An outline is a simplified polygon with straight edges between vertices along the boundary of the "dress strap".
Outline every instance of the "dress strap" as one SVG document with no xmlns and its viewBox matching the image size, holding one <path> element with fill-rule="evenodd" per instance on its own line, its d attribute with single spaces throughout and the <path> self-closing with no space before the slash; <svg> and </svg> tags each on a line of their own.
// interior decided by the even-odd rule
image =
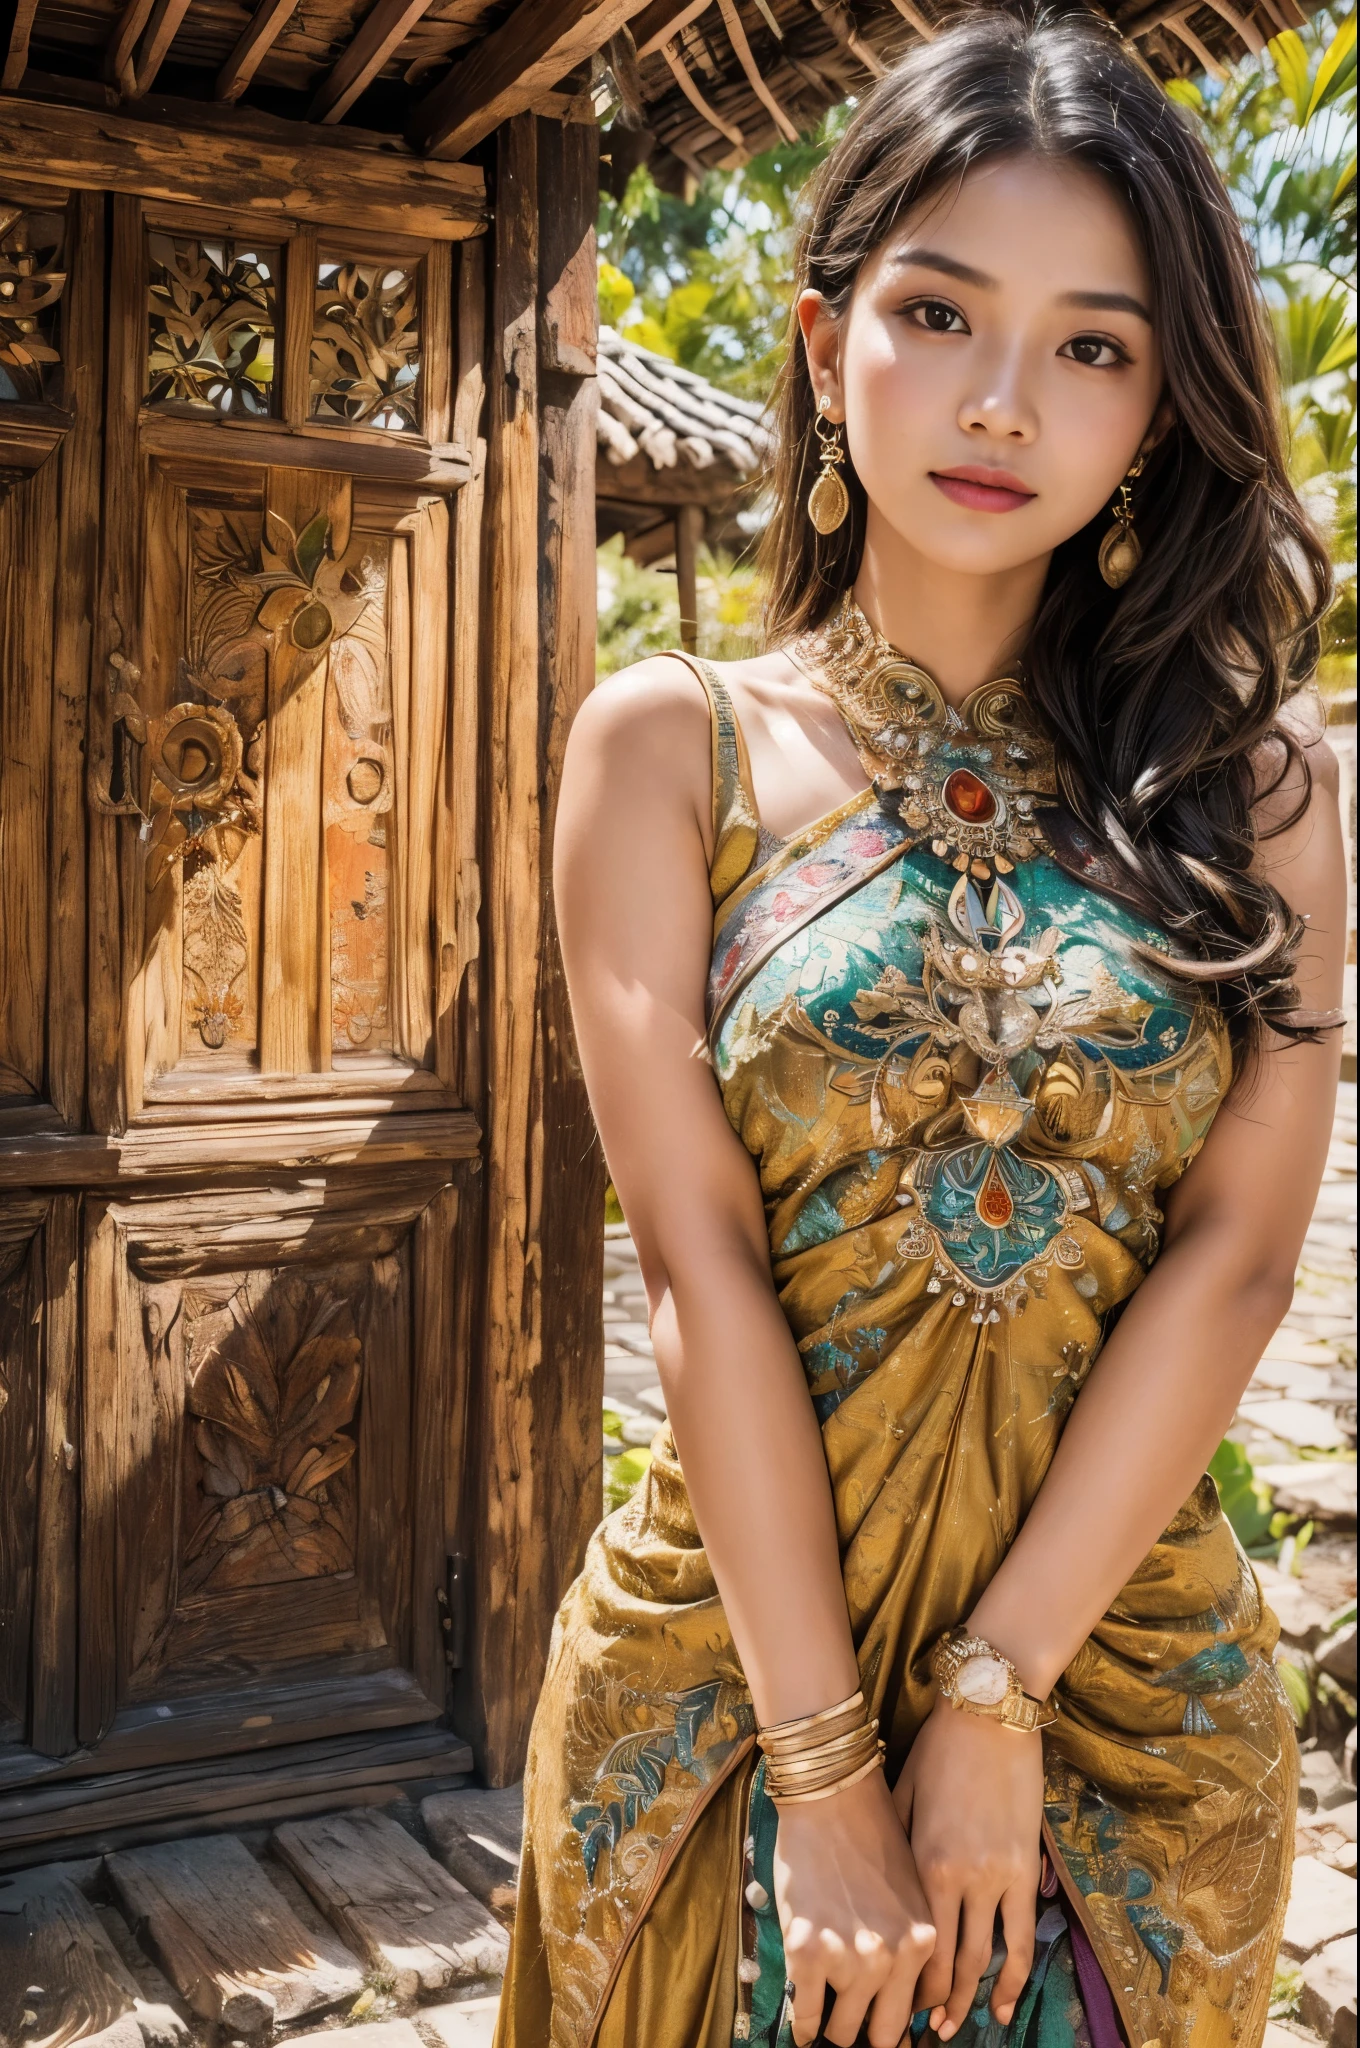
<svg viewBox="0 0 1360 2048">
<path fill-rule="evenodd" d="M 711 895 L 715 906 L 721 904 L 748 872 L 757 847 L 759 826 L 746 743 L 726 686 L 711 664 L 685 654 L 677 654 L 699 678 L 709 702 L 711 731 L 713 852 L 709 872 Z"/>
</svg>

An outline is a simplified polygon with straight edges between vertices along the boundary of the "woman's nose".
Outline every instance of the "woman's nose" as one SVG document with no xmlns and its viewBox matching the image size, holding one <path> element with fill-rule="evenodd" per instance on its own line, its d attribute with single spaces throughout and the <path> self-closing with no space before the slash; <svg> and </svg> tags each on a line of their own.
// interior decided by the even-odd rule
<svg viewBox="0 0 1360 2048">
<path fill-rule="evenodd" d="M 995 361 L 986 367 L 984 376 L 974 382 L 958 408 L 959 425 L 967 432 L 983 431 L 993 438 L 1031 442 L 1037 431 L 1037 413 L 1026 393 L 1022 365 L 1013 359 Z"/>
</svg>

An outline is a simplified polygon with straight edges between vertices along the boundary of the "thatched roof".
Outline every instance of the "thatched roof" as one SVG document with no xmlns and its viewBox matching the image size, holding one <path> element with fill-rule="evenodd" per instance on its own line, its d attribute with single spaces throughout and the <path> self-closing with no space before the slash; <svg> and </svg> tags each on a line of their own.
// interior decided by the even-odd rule
<svg viewBox="0 0 1360 2048">
<path fill-rule="evenodd" d="M 693 472 L 712 471 L 714 488 L 725 492 L 755 476 L 771 447 L 761 406 L 732 396 L 690 370 L 641 347 L 606 325 L 600 329 L 598 363 L 600 402 L 597 436 L 605 460 L 618 469 L 632 462 L 641 452 L 658 477 L 681 466 Z"/>
<path fill-rule="evenodd" d="M 648 149 L 633 138 L 640 133 L 655 140 L 651 168 L 667 184 L 667 162 L 691 176 L 716 166 L 729 167 L 811 128 L 830 106 L 863 92 L 916 41 L 933 36 L 968 0 L 688 0 L 652 0 L 628 24 L 636 62 L 625 52 L 614 68 L 625 117 L 610 139 L 623 176 Z M 1106 10 L 1154 72 L 1164 79 L 1222 68 L 1305 17 L 1294 0 L 1120 0 L 1110 0 Z"/>
<path fill-rule="evenodd" d="M 661 171 L 682 178 L 715 164 L 730 164 L 813 125 L 829 106 L 863 90 L 918 37 L 931 35 L 959 0 L 499 0 L 11 0 L 8 45 L 0 44 L 4 91 L 42 100 L 71 99 L 165 118 L 190 102 L 223 115 L 236 105 L 317 125 L 319 134 L 340 121 L 362 126 L 396 147 L 459 160 L 507 116 L 534 107 L 588 118 L 621 97 L 627 116 L 605 145 L 617 171 L 645 134 Z M 1294 0 L 1110 0 L 1117 21 L 1155 71 L 1167 77 L 1231 60 L 1302 17 Z"/>
</svg>

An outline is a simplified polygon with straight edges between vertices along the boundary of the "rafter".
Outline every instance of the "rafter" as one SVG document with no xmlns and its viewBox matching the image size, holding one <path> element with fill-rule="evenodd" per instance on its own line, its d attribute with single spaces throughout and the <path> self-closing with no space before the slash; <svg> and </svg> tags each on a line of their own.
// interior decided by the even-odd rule
<svg viewBox="0 0 1360 2048">
<path fill-rule="evenodd" d="M 735 124 L 725 119 L 706 99 L 691 75 L 676 44 L 668 43 L 663 46 L 661 53 L 681 91 L 704 120 L 737 148 L 744 151 L 747 145 L 742 130 Z"/>
<path fill-rule="evenodd" d="M 756 96 L 771 115 L 780 134 L 789 142 L 797 141 L 798 130 L 765 82 L 754 59 L 737 9 L 736 0 L 717 0 L 734 51 Z"/>
<path fill-rule="evenodd" d="M 1253 23 L 1225 0 L 1207 0 L 1207 4 L 1232 28 L 1252 55 L 1259 56 L 1264 52 L 1265 40 Z"/>
<path fill-rule="evenodd" d="M 138 99 L 150 90 L 187 11 L 191 0 L 157 0 L 135 58 L 135 77 L 132 90 L 124 95 Z"/>
<path fill-rule="evenodd" d="M 105 77 L 126 95 L 135 93 L 135 79 L 132 67 L 132 53 L 152 11 L 156 0 L 127 0 L 107 48 L 103 69 Z"/>
<path fill-rule="evenodd" d="M 408 133 L 413 146 L 445 158 L 460 158 L 505 120 L 525 110 L 579 64 L 600 49 L 618 29 L 641 11 L 641 0 L 522 0 L 503 25 L 481 40 L 415 108 Z"/>
<path fill-rule="evenodd" d="M 1162 25 L 1177 36 L 1189 49 L 1208 74 L 1220 82 L 1225 82 L 1227 77 L 1226 70 L 1179 15 L 1173 14 L 1166 17 Z"/>
<path fill-rule="evenodd" d="M 214 82 L 214 99 L 233 103 L 243 94 L 261 63 L 296 10 L 299 0 L 262 0 Z"/>
<path fill-rule="evenodd" d="M 5 63 L 0 78 L 0 87 L 7 91 L 17 89 L 27 68 L 29 44 L 38 0 L 17 0 Z"/>
<path fill-rule="evenodd" d="M 813 5 L 839 44 L 876 79 L 886 75 L 887 66 L 877 54 L 858 34 L 849 23 L 841 7 L 832 0 L 812 0 Z"/>
<path fill-rule="evenodd" d="M 657 53 L 688 24 L 696 19 L 712 4 L 711 0 L 660 0 L 651 0 L 651 4 L 645 6 L 632 25 L 639 59 Z"/>
<path fill-rule="evenodd" d="M 376 76 L 410 30 L 428 10 L 433 0 L 378 0 L 317 91 L 307 113 L 312 121 L 337 122 Z"/>
<path fill-rule="evenodd" d="M 922 38 L 928 41 L 934 39 L 938 31 L 909 0 L 891 0 L 897 11 Z"/>
</svg>

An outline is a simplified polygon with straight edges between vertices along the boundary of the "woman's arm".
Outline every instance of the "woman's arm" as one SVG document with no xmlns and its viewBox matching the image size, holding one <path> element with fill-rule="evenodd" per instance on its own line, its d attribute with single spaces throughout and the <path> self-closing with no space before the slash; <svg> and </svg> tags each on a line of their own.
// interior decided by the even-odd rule
<svg viewBox="0 0 1360 2048">
<path fill-rule="evenodd" d="M 1332 1029 L 1316 1044 L 1298 1044 L 1275 1037 L 1234 1084 L 1198 1157 L 1168 1198 L 1164 1249 L 1123 1313 L 1073 1407 L 1044 1483 L 1019 1535 L 967 1622 L 1013 1661 L 1028 1692 L 1046 1695 L 1203 1475 L 1268 1341 L 1292 1301 L 1295 1269 L 1328 1151 L 1340 1057 L 1340 1032 Z M 937 1707 L 913 1754 L 899 1807 L 917 1785 L 912 1841 L 940 1934 L 921 1992 L 948 2005 L 943 2038 L 957 2030 L 990 1948 L 992 1913 L 1014 1883 L 1020 1844 L 1006 1850 L 994 1813 L 1018 1813 L 1040 1788 L 1036 1759 L 1040 1741 Z M 1301 1008 L 1323 1014 L 1341 1003 L 1347 891 L 1334 757 L 1323 743 L 1310 748 L 1313 795 L 1299 823 L 1261 844 L 1260 864 L 1308 925 L 1298 965 Z M 1025 1980 L 1018 1963 L 997 1986 L 995 2010 L 1013 2003 Z M 1278 816 L 1297 802 L 1298 781 L 1267 802 Z M 955 1961 L 952 1930 L 962 1916 L 965 1932 Z M 969 1854 L 985 1866 L 981 1877 L 966 1868 Z M 980 1804 L 968 1791 L 986 1780 Z"/>
<path fill-rule="evenodd" d="M 667 1409 L 700 1531 L 761 1724 L 812 1713 L 848 1697 L 860 1683 L 844 1593 L 827 1465 L 800 1361 L 774 1289 L 763 1205 L 753 1163 L 728 1121 L 704 1048 L 704 992 L 712 940 L 706 845 L 711 805 L 708 707 L 696 683 L 680 665 L 661 658 L 624 673 L 585 702 L 569 740 L 555 838 L 555 898 L 576 1033 L 593 1110 L 639 1256 Z M 795 2039 L 814 2039 L 828 1983 L 840 1994 L 827 2040 L 852 2043 L 872 2000 L 870 2038 L 877 2048 L 895 2048 L 909 2022 L 917 1973 L 932 1938 L 905 1837 L 879 1772 L 816 1805 L 784 1810 L 779 1829 L 780 1901 L 790 1973 L 797 1986 Z"/>
</svg>

